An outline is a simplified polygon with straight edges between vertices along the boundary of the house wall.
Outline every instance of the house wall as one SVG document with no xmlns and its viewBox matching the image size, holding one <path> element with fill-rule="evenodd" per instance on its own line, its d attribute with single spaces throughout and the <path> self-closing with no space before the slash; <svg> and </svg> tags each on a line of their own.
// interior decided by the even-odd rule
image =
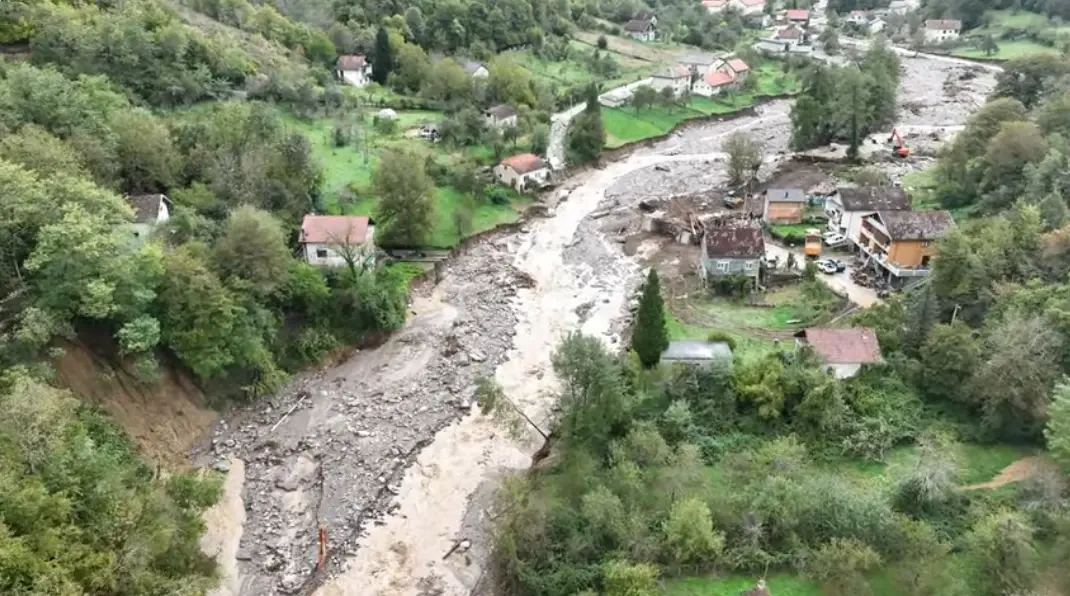
<svg viewBox="0 0 1070 596">
<path fill-rule="evenodd" d="M 877 212 L 875 211 L 856 211 L 844 212 L 843 207 L 838 198 L 838 193 L 827 198 L 825 210 L 829 217 L 828 229 L 845 235 L 851 244 L 857 244 L 861 228 L 861 223 L 864 218 Z"/>
<path fill-rule="evenodd" d="M 129 226 L 132 228 L 132 233 L 135 238 L 142 240 L 149 237 L 153 228 L 152 224 L 144 223 L 134 223 Z"/>
<path fill-rule="evenodd" d="M 548 179 L 549 175 L 549 170 L 545 168 L 521 175 L 510 167 L 500 164 L 494 167 L 495 177 L 503 184 L 514 188 L 519 191 L 523 191 L 533 186 L 537 186 Z"/>
<path fill-rule="evenodd" d="M 366 72 L 361 70 L 355 71 L 340 71 L 342 78 L 346 83 L 359 87 L 364 86 L 369 80 Z"/>
<path fill-rule="evenodd" d="M 303 247 L 305 259 L 310 264 L 315 266 L 338 267 L 346 266 L 347 264 L 345 260 L 332 244 L 306 243 Z M 365 242 L 361 247 L 361 251 L 366 255 L 374 255 L 374 238 L 375 226 L 369 225 Z M 318 252 L 322 250 L 327 252 L 325 257 L 318 256 Z"/>
<path fill-rule="evenodd" d="M 938 43 L 949 40 L 957 39 L 959 37 L 959 33 L 955 30 L 941 29 L 931 29 L 925 28 L 925 38 L 927 42 Z"/>
<path fill-rule="evenodd" d="M 486 121 L 488 125 L 495 126 L 499 128 L 516 127 L 518 122 L 517 116 L 513 115 L 502 119 L 496 119 L 492 116 L 487 116 Z"/>
<path fill-rule="evenodd" d="M 720 94 L 726 86 L 711 87 L 703 79 L 698 79 L 692 88 L 692 93 L 698 95 L 705 97 L 712 97 Z"/>
<path fill-rule="evenodd" d="M 852 364 L 833 364 L 827 365 L 827 367 L 837 379 L 844 379 L 853 377 L 857 375 L 861 368 L 861 364 L 856 363 Z"/>
<path fill-rule="evenodd" d="M 659 91 L 664 88 L 669 87 L 673 89 L 674 93 L 678 96 L 690 87 L 690 77 L 683 77 L 671 79 L 659 77 L 654 77 L 651 79 L 650 86 Z"/>
<path fill-rule="evenodd" d="M 470 75 L 474 78 L 489 78 L 489 70 L 485 67 L 481 66 Z"/>
<path fill-rule="evenodd" d="M 703 279 L 736 275 L 745 275 L 753 278 L 757 284 L 760 271 L 760 259 L 709 258 L 707 254 L 704 239 L 700 258 L 701 266 L 700 273 Z"/>
<path fill-rule="evenodd" d="M 649 42 L 654 40 L 655 36 L 654 30 L 651 30 L 643 32 L 631 32 L 630 35 L 636 40 Z"/>
<path fill-rule="evenodd" d="M 793 202 L 789 203 L 785 202 L 774 202 L 766 201 L 765 220 L 770 223 L 798 223 L 802 221 L 805 206 L 801 203 Z"/>
<path fill-rule="evenodd" d="M 888 259 L 893 263 L 901 267 L 921 267 L 924 257 L 932 257 L 935 255 L 936 247 L 935 243 L 916 240 L 911 240 L 907 241 L 894 241 L 890 247 Z"/>
</svg>

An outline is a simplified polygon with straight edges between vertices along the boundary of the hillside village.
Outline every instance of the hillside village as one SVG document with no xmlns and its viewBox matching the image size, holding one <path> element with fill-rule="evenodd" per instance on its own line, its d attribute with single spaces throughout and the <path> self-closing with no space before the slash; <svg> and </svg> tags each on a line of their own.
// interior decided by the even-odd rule
<svg viewBox="0 0 1070 596">
<path fill-rule="evenodd" d="M 675 0 L 659 4 L 433 1 L 401 6 L 337 2 L 156 0 L 86 3 L 15 0 L 0 8 L 0 368 L 0 594 L 427 596 L 967 595 L 1070 594 L 1070 363 L 1067 359 L 1070 256 L 1070 8 L 1035 0 Z"/>
</svg>

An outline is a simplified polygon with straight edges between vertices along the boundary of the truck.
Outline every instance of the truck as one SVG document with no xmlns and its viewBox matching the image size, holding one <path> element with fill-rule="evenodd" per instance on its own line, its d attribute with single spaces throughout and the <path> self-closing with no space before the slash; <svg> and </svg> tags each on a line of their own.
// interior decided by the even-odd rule
<svg viewBox="0 0 1070 596">
<path fill-rule="evenodd" d="M 819 230 L 815 228 L 806 229 L 804 247 L 804 253 L 806 257 L 811 258 L 820 256 L 822 247 L 822 238 Z"/>
</svg>

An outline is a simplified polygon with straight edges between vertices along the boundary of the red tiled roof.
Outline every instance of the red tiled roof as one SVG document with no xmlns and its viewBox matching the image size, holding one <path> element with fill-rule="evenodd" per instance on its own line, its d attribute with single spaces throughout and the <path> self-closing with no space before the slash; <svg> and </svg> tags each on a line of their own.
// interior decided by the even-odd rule
<svg viewBox="0 0 1070 596">
<path fill-rule="evenodd" d="M 795 335 L 803 338 L 827 364 L 844 364 L 875 363 L 881 361 L 881 352 L 875 332 L 872 328 L 860 327 L 844 329 L 822 328 L 808 328 Z"/>
<path fill-rule="evenodd" d="M 859 16 L 863 17 L 867 16 L 867 15 L 866 11 L 862 10 L 852 10 L 850 13 L 851 16 Z"/>
<path fill-rule="evenodd" d="M 371 222 L 369 218 L 364 216 L 330 216 L 306 215 L 302 221 L 300 243 L 333 244 L 344 243 L 350 245 L 359 245 L 365 242 L 369 225 Z"/>
<path fill-rule="evenodd" d="M 366 65 L 366 59 L 364 55 L 341 55 L 337 60 L 337 69 L 343 71 L 353 71 L 362 70 Z"/>
<path fill-rule="evenodd" d="M 702 5 L 708 8 L 721 8 L 725 6 L 728 2 L 728 0 L 703 0 Z"/>
<path fill-rule="evenodd" d="M 798 20 L 805 21 L 809 19 L 809 15 L 808 10 L 802 9 L 790 9 L 786 11 L 786 15 L 787 19 L 792 20 Z"/>
<path fill-rule="evenodd" d="M 756 6 L 765 4 L 765 0 L 738 0 L 746 6 Z"/>
<path fill-rule="evenodd" d="M 742 60 L 738 58 L 732 58 L 727 61 L 728 66 L 734 71 L 738 73 L 743 72 L 749 71 L 749 66 Z"/>
<path fill-rule="evenodd" d="M 776 33 L 776 37 L 782 39 L 801 39 L 804 33 L 798 28 L 793 25 L 788 26 L 778 30 Z"/>
<path fill-rule="evenodd" d="M 546 168 L 545 162 L 539 157 L 531 153 L 525 153 L 516 155 L 503 159 L 501 164 L 509 167 L 519 174 L 524 174 Z"/>
<path fill-rule="evenodd" d="M 716 87 L 733 83 L 735 78 L 732 74 L 720 71 L 714 71 L 707 74 L 704 80 L 706 84 L 712 87 Z"/>
</svg>

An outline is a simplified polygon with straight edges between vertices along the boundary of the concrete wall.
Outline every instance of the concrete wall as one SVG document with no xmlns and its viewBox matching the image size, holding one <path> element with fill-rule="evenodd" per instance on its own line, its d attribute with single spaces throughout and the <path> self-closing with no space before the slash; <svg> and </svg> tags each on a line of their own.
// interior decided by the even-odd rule
<svg viewBox="0 0 1070 596">
<path fill-rule="evenodd" d="M 854 364 L 832 364 L 827 366 L 832 372 L 836 379 L 844 379 L 856 376 L 860 370 L 861 365 L 856 363 Z"/>
<path fill-rule="evenodd" d="M 342 79 L 347 83 L 354 86 L 361 87 L 365 85 L 369 80 L 369 72 L 361 71 L 341 71 Z"/>
</svg>

